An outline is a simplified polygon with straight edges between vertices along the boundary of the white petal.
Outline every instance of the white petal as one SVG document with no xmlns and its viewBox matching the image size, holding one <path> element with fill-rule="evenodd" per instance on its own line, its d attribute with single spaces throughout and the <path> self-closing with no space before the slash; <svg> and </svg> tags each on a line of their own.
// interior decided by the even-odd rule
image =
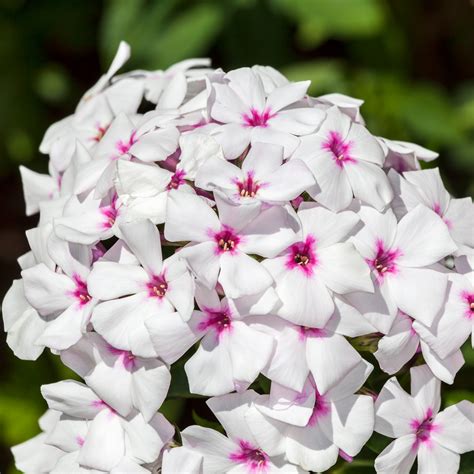
<svg viewBox="0 0 474 474">
<path fill-rule="evenodd" d="M 204 472 L 212 474 L 219 474 L 227 471 L 233 466 L 233 462 L 229 458 L 229 456 L 236 446 L 233 442 L 221 434 L 211 429 L 198 426 L 190 426 L 181 432 L 184 447 L 191 449 L 196 452 L 201 453 L 204 457 Z"/>
<path fill-rule="evenodd" d="M 379 210 L 381 210 L 390 203 L 393 197 L 393 192 L 385 172 L 378 166 L 372 163 L 367 163 L 363 161 L 355 163 L 348 163 L 344 168 L 348 179 L 352 188 L 354 196 L 364 202 L 369 204 Z"/>
<path fill-rule="evenodd" d="M 132 419 L 129 419 L 127 423 L 123 423 L 123 428 L 125 432 L 127 450 L 139 463 L 150 463 L 156 460 L 163 447 L 170 442 L 174 434 L 174 428 L 161 413 L 158 413 L 147 423 L 141 414 L 137 413 Z"/>
<path fill-rule="evenodd" d="M 413 449 L 416 439 L 415 435 L 409 434 L 395 440 L 386 447 L 375 460 L 375 469 L 378 474 L 409 474 L 409 473 L 417 455 L 417 451 Z"/>
<path fill-rule="evenodd" d="M 424 365 L 420 366 L 417 366 L 410 369 L 411 389 L 411 394 L 425 413 L 430 409 L 433 413 L 437 413 L 439 409 L 441 401 L 440 395 L 441 385 L 440 381 L 434 376 L 428 366 Z"/>
<path fill-rule="evenodd" d="M 378 141 L 362 124 L 352 122 L 350 130 L 345 140 L 351 143 L 350 152 L 351 156 L 357 159 L 376 164 L 380 166 L 382 165 L 385 158 L 384 153 Z"/>
<path fill-rule="evenodd" d="M 37 343 L 53 349 L 60 350 L 67 349 L 77 342 L 81 338 L 86 326 L 89 321 L 91 309 L 90 303 L 82 308 L 78 304 L 73 304 L 57 317 L 46 325 L 45 329 L 41 336 L 37 339 Z"/>
<path fill-rule="evenodd" d="M 240 231 L 244 234 L 243 242 L 238 246 L 242 251 L 249 254 L 257 254 L 267 258 L 273 258 L 295 241 L 298 225 L 297 218 L 290 208 L 281 206 L 273 206 L 264 210 L 253 220 Z"/>
<path fill-rule="evenodd" d="M 464 358 L 461 351 L 457 350 L 442 360 L 424 341 L 420 341 L 420 343 L 424 359 L 430 368 L 434 375 L 442 381 L 448 384 L 452 384 L 457 373 L 464 364 Z"/>
<path fill-rule="evenodd" d="M 88 433 L 79 455 L 78 461 L 82 466 L 105 471 L 109 471 L 120 462 L 125 452 L 125 445 L 124 434 L 119 417 L 108 410 L 104 408 L 95 418 L 90 425 Z"/>
<path fill-rule="evenodd" d="M 220 228 L 219 220 L 217 216 L 210 206 L 200 197 L 194 194 L 182 193 L 172 193 L 168 200 L 167 215 L 167 219 L 165 227 L 165 239 L 172 241 L 187 241 L 202 242 L 210 240 L 209 233 L 211 231 L 217 232 Z"/>
<path fill-rule="evenodd" d="M 285 159 L 291 155 L 297 147 L 299 143 L 299 139 L 292 134 L 288 132 L 280 130 L 271 126 L 266 127 L 254 127 L 251 131 L 250 137 L 252 146 L 257 142 L 267 143 L 282 146 L 284 150 L 284 155 Z"/>
<path fill-rule="evenodd" d="M 281 111 L 269 120 L 271 125 L 275 130 L 279 130 L 290 133 L 297 136 L 306 135 L 315 131 L 326 115 L 321 109 L 311 108 L 293 108 Z"/>
<path fill-rule="evenodd" d="M 232 365 L 233 379 L 240 382 L 249 383 L 253 382 L 260 372 L 266 365 L 272 352 L 274 342 L 271 336 L 250 328 L 241 321 L 234 321 L 229 335 L 229 344 L 228 349 Z"/>
<path fill-rule="evenodd" d="M 265 181 L 271 174 L 279 169 L 283 162 L 283 147 L 278 145 L 267 143 L 254 142 L 250 150 L 242 164 L 242 170 L 244 173 L 253 172 L 256 179 Z"/>
<path fill-rule="evenodd" d="M 312 234 L 316 239 L 318 247 L 322 248 L 345 240 L 350 233 L 356 226 L 360 220 L 358 215 L 351 211 L 347 211 L 336 213 L 332 212 L 325 208 L 315 203 L 307 202 L 302 202 L 298 209 L 298 217 L 300 218 L 304 235 Z"/>
<path fill-rule="evenodd" d="M 354 395 L 331 403 L 330 423 L 328 417 L 323 417 L 320 422 L 321 427 L 327 437 L 331 439 L 338 447 L 351 456 L 357 455 L 372 434 L 374 425 L 374 418 L 373 401 L 370 396 L 358 395 Z"/>
<path fill-rule="evenodd" d="M 270 93 L 265 104 L 271 109 L 272 112 L 276 112 L 290 105 L 303 99 L 310 84 L 310 81 L 301 81 L 299 82 L 289 83 L 276 88 Z"/>
<path fill-rule="evenodd" d="M 277 283 L 277 292 L 283 304 L 278 311 L 278 315 L 296 324 L 305 326 L 316 327 L 324 327 L 334 311 L 334 303 L 325 285 L 317 275 L 313 277 L 308 277 L 297 268 L 288 272 L 280 279 L 276 279 Z"/>
<path fill-rule="evenodd" d="M 184 322 L 178 313 L 164 314 L 156 315 L 148 319 L 145 324 L 150 334 L 153 345 L 157 353 L 163 360 L 169 364 L 173 363 L 177 360 L 198 340 L 201 335 L 194 327 L 195 323 L 191 322 L 190 324 Z M 193 321 L 196 319 L 193 315 Z"/>
<path fill-rule="evenodd" d="M 245 414 L 258 396 L 256 392 L 251 389 L 243 393 L 233 393 L 211 398 L 206 402 L 224 429 L 228 437 L 233 441 L 237 442 L 241 439 L 252 442 L 252 444 L 257 444 L 245 420 Z"/>
<path fill-rule="evenodd" d="M 129 224 L 122 224 L 119 226 L 123 239 L 141 264 L 148 272 L 155 275 L 160 275 L 162 268 L 162 258 L 161 243 L 158 228 L 149 220 L 139 220 Z"/>
<path fill-rule="evenodd" d="M 359 354 L 349 343 L 343 336 L 336 334 L 328 334 L 314 337 L 308 337 L 306 347 L 307 363 L 314 377 L 319 392 L 323 394 L 338 383 L 354 368 L 360 363 L 361 359 Z"/>
<path fill-rule="evenodd" d="M 145 360 L 138 360 L 134 371 L 132 375 L 132 393 L 134 406 L 140 411 L 146 421 L 150 420 L 160 407 L 167 395 L 171 380 L 171 376 L 167 366 L 162 363 L 158 360 Z"/>
<path fill-rule="evenodd" d="M 448 229 L 439 216 L 425 206 L 419 205 L 402 218 L 398 225 L 397 235 L 393 246 L 403 251 L 398 260 L 403 266 L 420 267 L 432 264 L 438 261 L 453 252 L 458 248 L 450 236 Z M 438 237 L 432 238 L 433 234 Z"/>
<path fill-rule="evenodd" d="M 309 428 L 291 427 L 288 432 L 286 453 L 289 461 L 300 466 L 304 469 L 310 471 L 321 472 L 325 471 L 335 464 L 337 460 L 339 450 L 323 433 L 320 427 L 317 424 Z"/>
<path fill-rule="evenodd" d="M 273 279 L 268 271 L 258 261 L 247 255 L 237 251 L 234 255 L 227 253 L 222 254 L 220 258 L 220 264 L 221 268 L 218 280 L 221 284 L 227 296 L 231 298 L 237 298 L 241 296 L 254 294 L 262 292 L 272 285 Z"/>
<path fill-rule="evenodd" d="M 194 275 L 196 276 L 198 281 L 210 289 L 212 289 L 216 286 L 220 265 L 220 259 L 216 252 L 216 242 L 203 242 L 198 244 L 185 247 L 178 254 L 185 259 Z"/>
<path fill-rule="evenodd" d="M 377 398 L 375 407 L 376 413 L 375 430 L 383 435 L 391 437 L 400 437 L 412 433 L 411 421 L 415 420 L 424 419 L 425 414 L 413 398 L 408 395 L 401 387 L 396 379 L 393 377 L 386 382 Z"/>
<path fill-rule="evenodd" d="M 391 294 L 399 309 L 415 319 L 429 326 L 431 324 L 444 303 L 447 285 L 447 275 L 428 268 L 414 268 L 400 267 L 397 274 L 387 278 L 387 283 L 390 289 Z M 423 304 L 419 303 L 423 300 Z"/>
<path fill-rule="evenodd" d="M 162 468 L 163 474 L 178 474 L 182 473 L 193 474 L 201 474 L 203 466 L 203 456 L 192 450 L 181 446 L 165 451 L 163 455 Z"/>
<path fill-rule="evenodd" d="M 455 474 L 459 471 L 460 458 L 459 454 L 455 453 L 436 443 L 421 443 L 418 449 L 418 474 Z"/>
<path fill-rule="evenodd" d="M 144 269 L 137 265 L 123 264 L 100 261 L 95 263 L 93 268 L 87 280 L 88 290 L 93 297 L 102 300 L 108 300 L 134 294 L 144 290 L 149 278 Z"/>
<path fill-rule="evenodd" d="M 407 317 L 402 316 L 398 316 L 395 320 L 389 332 L 382 338 L 378 341 L 378 348 L 374 355 L 379 363 L 381 369 L 389 374 L 393 374 L 399 371 L 415 354 L 419 344 L 419 338 L 416 333 L 412 330 L 411 320 Z"/>
<path fill-rule="evenodd" d="M 129 153 L 141 160 L 145 162 L 152 162 L 164 160 L 176 150 L 178 146 L 179 133 L 176 128 L 172 127 L 173 128 L 160 129 L 149 132 L 139 137 L 137 142 L 131 146 Z"/>
<path fill-rule="evenodd" d="M 462 454 L 474 450 L 474 439 L 472 434 L 474 419 L 474 406 L 472 402 L 465 400 L 448 407 L 435 417 L 434 423 L 438 428 L 432 431 L 431 435 L 434 441 L 456 453 Z"/>
<path fill-rule="evenodd" d="M 101 408 L 100 404 L 101 400 L 91 389 L 82 383 L 71 380 L 58 382 L 41 386 L 41 393 L 51 409 L 59 411 L 71 416 L 79 418 L 92 419 L 98 412 Z"/>
<path fill-rule="evenodd" d="M 53 272 L 47 267 L 41 263 L 40 264 L 23 271 L 22 275 L 24 282 L 25 297 L 32 306 L 41 314 L 46 315 L 63 310 L 70 306 L 74 300 L 69 294 L 75 290 L 75 286 L 69 277 Z"/>
<path fill-rule="evenodd" d="M 288 326 L 282 330 L 278 336 L 276 347 L 269 364 L 264 373 L 272 380 L 297 391 L 301 391 L 309 373 L 309 369 L 306 360 L 306 345 L 299 332 L 296 327 Z"/>
<path fill-rule="evenodd" d="M 344 242 L 335 244 L 319 250 L 319 273 L 325 284 L 331 289 L 337 293 L 344 294 L 356 291 L 362 291 L 373 292 L 373 286 L 370 275 L 370 270 L 368 266 L 350 242 Z"/>
<path fill-rule="evenodd" d="M 227 123 L 219 128 L 217 133 L 214 137 L 221 147 L 225 158 L 229 160 L 233 160 L 240 156 L 245 151 L 249 144 L 250 140 L 251 129 L 245 127 L 239 123 Z"/>
<path fill-rule="evenodd" d="M 205 336 L 196 352 L 185 364 L 185 369 L 191 393 L 214 396 L 228 393 L 234 390 L 234 380 L 232 372 L 229 368 L 233 366 L 228 351 L 228 336 L 224 333 L 222 333 L 219 341 L 212 332 Z"/>
</svg>

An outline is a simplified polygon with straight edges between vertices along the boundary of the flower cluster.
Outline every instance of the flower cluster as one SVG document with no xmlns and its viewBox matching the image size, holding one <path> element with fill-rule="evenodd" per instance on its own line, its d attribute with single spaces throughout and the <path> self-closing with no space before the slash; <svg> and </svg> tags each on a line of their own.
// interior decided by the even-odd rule
<svg viewBox="0 0 474 474">
<path fill-rule="evenodd" d="M 309 81 L 291 82 L 273 68 L 257 66 L 229 71 L 211 70 L 206 59 L 185 60 L 164 71 L 137 71 L 116 75 L 129 56 L 129 46 L 122 43 L 108 72 L 82 97 L 74 114 L 49 127 L 39 149 L 50 157 L 47 176 L 21 167 L 27 214 L 40 214 L 38 226 L 25 232 L 32 251 L 20 257 L 21 279 L 15 280 L 2 305 L 8 344 L 21 359 L 35 360 L 47 348 L 84 381 L 68 380 L 42 386 L 41 392 L 49 408 L 40 421 L 41 435 L 12 448 L 18 469 L 28 473 L 102 472 L 121 473 L 294 473 L 327 471 L 337 462 L 351 462 L 375 432 L 394 439 L 376 459 L 374 468 L 380 473 L 406 473 L 417 458 L 420 472 L 456 473 L 461 454 L 474 449 L 473 404 L 465 400 L 440 412 L 440 381 L 451 385 L 464 362 L 460 348 L 472 333 L 474 317 L 474 210 L 471 198 L 455 199 L 445 190 L 437 169 L 421 169 L 420 162 L 436 159 L 436 154 L 417 145 L 375 137 L 365 127 L 358 100 L 338 94 L 309 97 Z M 194 424 L 180 432 L 159 412 L 174 382 L 174 367 L 183 365 L 190 393 L 208 397 L 207 404 L 220 423 L 220 431 Z M 368 378 L 375 366 L 360 356 L 363 346 L 373 345 L 379 385 Z M 390 374 L 411 374 L 410 396 Z"/>
</svg>

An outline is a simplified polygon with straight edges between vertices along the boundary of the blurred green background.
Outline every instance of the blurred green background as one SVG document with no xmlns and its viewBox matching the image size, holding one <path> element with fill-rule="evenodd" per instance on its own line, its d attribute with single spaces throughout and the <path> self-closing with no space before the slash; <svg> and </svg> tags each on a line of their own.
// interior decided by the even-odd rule
<svg viewBox="0 0 474 474">
<path fill-rule="evenodd" d="M 448 189 L 456 196 L 474 194 L 474 3 L 468 0 L 110 0 L 0 0 L 0 184 L 4 197 L 0 242 L 0 295 L 4 294 L 13 279 L 20 274 L 15 258 L 27 250 L 24 230 L 35 225 L 36 218 L 25 218 L 18 169 L 19 163 L 43 172 L 47 167 L 47 159 L 36 151 L 42 136 L 49 124 L 71 113 L 81 95 L 107 67 L 121 38 L 132 45 L 132 59 L 126 68 L 160 69 L 187 57 L 210 56 L 214 65 L 226 69 L 258 63 L 276 66 L 291 79 L 312 79 L 311 94 L 318 95 L 330 92 L 345 93 L 365 100 L 362 112 L 372 133 L 390 138 L 417 142 L 440 153 L 439 164 Z M 2 339 L 0 346 L 0 473 L 12 472 L 8 447 L 37 433 L 36 420 L 45 407 L 39 396 L 39 385 L 70 376 L 52 356 L 44 354 L 37 362 L 16 361 Z M 455 387 L 447 390 L 444 402 L 449 404 L 466 397 L 472 398 L 471 375 L 473 360 L 470 352 L 469 362 L 458 375 Z M 194 408 L 176 399 L 168 403 L 166 410 L 175 421 L 192 418 Z M 196 401 L 197 411 L 205 409 Z M 371 468 L 359 466 L 369 473 Z"/>
</svg>

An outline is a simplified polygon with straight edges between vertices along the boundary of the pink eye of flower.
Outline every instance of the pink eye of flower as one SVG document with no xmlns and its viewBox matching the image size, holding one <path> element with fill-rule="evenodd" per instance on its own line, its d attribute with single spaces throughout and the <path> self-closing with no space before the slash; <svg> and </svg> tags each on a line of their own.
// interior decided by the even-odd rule
<svg viewBox="0 0 474 474">
<path fill-rule="evenodd" d="M 256 109 L 252 108 L 248 114 L 243 114 L 242 117 L 245 125 L 251 127 L 265 127 L 269 124 L 267 122 L 277 114 L 272 114 L 270 109 L 266 109 L 262 112 L 257 111 Z"/>
<path fill-rule="evenodd" d="M 318 421 L 322 417 L 326 415 L 330 412 L 330 406 L 323 395 L 321 395 L 315 387 L 315 401 L 313 407 L 313 411 L 307 425 L 310 426 L 314 426 Z"/>
<path fill-rule="evenodd" d="M 233 461 L 240 463 L 246 463 L 251 470 L 261 470 L 259 471 L 266 470 L 268 459 L 268 455 L 262 450 L 251 445 L 249 442 L 241 440 L 239 443 L 239 449 L 237 452 L 229 454 L 229 458 Z"/>
<path fill-rule="evenodd" d="M 230 227 L 224 226 L 223 231 L 219 232 L 214 235 L 214 239 L 217 244 L 218 249 L 218 253 L 229 252 L 234 252 L 236 249 L 240 241 L 240 238 Z"/>
<path fill-rule="evenodd" d="M 78 275 L 73 275 L 73 279 L 76 285 L 76 289 L 73 291 L 73 295 L 78 301 L 81 306 L 85 305 L 90 302 L 92 298 L 88 292 L 87 283 L 81 279 Z"/>
<path fill-rule="evenodd" d="M 436 430 L 437 426 L 433 422 L 433 412 L 431 408 L 429 408 L 424 419 L 420 421 L 418 420 L 412 420 L 410 425 L 413 431 L 416 436 L 416 440 L 414 445 L 415 449 L 420 443 L 425 442 L 429 440 L 432 432 Z"/>
<path fill-rule="evenodd" d="M 107 126 L 103 126 L 97 125 L 96 127 L 97 131 L 96 135 L 91 139 L 95 141 L 96 142 L 100 142 L 107 131 L 109 127 L 107 124 Z"/>
<path fill-rule="evenodd" d="M 219 334 L 224 331 L 230 329 L 232 325 L 232 317 L 228 308 L 217 309 L 205 308 L 204 310 L 207 315 L 207 319 L 203 321 L 198 325 L 198 329 L 202 331 L 212 328 Z"/>
<path fill-rule="evenodd" d="M 461 298 L 466 302 L 467 308 L 467 309 L 465 314 L 468 319 L 474 318 L 474 293 L 470 293 L 464 290 L 461 294 Z"/>
<path fill-rule="evenodd" d="M 349 155 L 352 142 L 345 142 L 339 132 L 331 131 L 326 141 L 322 143 L 322 148 L 326 150 L 331 152 L 336 163 L 339 167 L 343 167 L 344 163 L 356 163 L 356 160 Z"/>
<path fill-rule="evenodd" d="M 379 239 L 376 244 L 377 246 L 377 251 L 376 256 L 373 260 L 368 262 L 374 270 L 376 270 L 379 276 L 382 277 L 387 273 L 392 273 L 396 272 L 397 268 L 396 263 L 397 258 L 400 256 L 400 252 L 396 249 L 385 249 L 383 242 Z"/>
<path fill-rule="evenodd" d="M 175 189 L 177 189 L 186 182 L 184 177 L 186 173 L 182 170 L 176 170 L 176 171 L 171 178 L 171 179 L 167 187 L 168 190 Z"/>
<path fill-rule="evenodd" d="M 128 141 L 119 140 L 116 144 L 116 147 L 119 152 L 123 155 L 123 154 L 127 154 L 132 146 L 137 142 L 136 134 L 135 130 L 131 135 Z"/>
<path fill-rule="evenodd" d="M 163 298 L 168 290 L 168 284 L 163 274 L 161 275 L 153 275 L 148 284 L 147 285 L 149 292 L 149 296 L 152 297 Z"/>
<path fill-rule="evenodd" d="M 253 173 L 248 171 L 247 177 L 244 181 L 236 182 L 238 189 L 240 197 L 255 197 L 260 187 L 259 183 L 253 179 Z"/>
<path fill-rule="evenodd" d="M 313 268 L 318 262 L 315 250 L 316 239 L 312 235 L 308 235 L 305 241 L 302 241 L 294 244 L 290 247 L 288 259 L 286 264 L 289 269 L 299 268 L 308 275 L 312 274 Z"/>
</svg>

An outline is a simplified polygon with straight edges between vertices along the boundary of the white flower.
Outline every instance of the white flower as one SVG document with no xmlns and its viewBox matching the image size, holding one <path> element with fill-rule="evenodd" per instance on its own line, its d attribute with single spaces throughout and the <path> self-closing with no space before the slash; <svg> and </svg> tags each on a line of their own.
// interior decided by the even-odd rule
<svg viewBox="0 0 474 474">
<path fill-rule="evenodd" d="M 474 427 L 474 406 L 471 402 L 465 401 L 453 405 L 438 413 L 440 406 L 440 383 L 426 366 L 419 366 L 411 369 L 411 397 L 402 389 L 395 378 L 391 378 L 384 386 L 376 401 L 376 410 L 375 431 L 395 439 L 376 459 L 375 468 L 378 473 L 408 473 L 416 457 L 418 457 L 418 472 L 454 474 L 458 471 L 460 454 L 474 450 L 474 439 L 472 435 Z"/>
</svg>

